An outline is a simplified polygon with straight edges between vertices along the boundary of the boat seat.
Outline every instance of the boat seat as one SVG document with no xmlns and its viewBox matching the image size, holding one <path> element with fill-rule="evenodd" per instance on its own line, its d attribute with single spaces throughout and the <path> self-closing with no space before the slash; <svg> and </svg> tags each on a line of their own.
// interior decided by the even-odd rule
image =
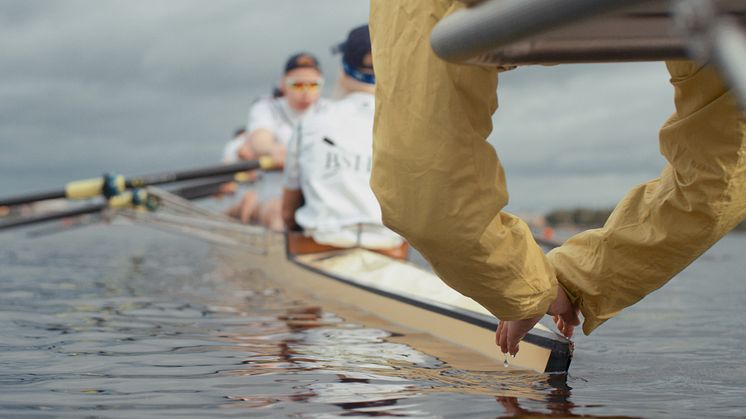
<svg viewBox="0 0 746 419">
<path fill-rule="evenodd" d="M 301 232 L 292 231 L 287 233 L 287 244 L 289 253 L 295 255 L 300 255 L 327 252 L 335 250 L 343 250 L 344 248 L 317 243 L 313 238 L 306 236 Z M 405 240 L 401 245 L 393 248 L 379 249 L 367 249 L 372 251 L 395 259 L 406 260 L 408 256 L 409 245 Z"/>
</svg>

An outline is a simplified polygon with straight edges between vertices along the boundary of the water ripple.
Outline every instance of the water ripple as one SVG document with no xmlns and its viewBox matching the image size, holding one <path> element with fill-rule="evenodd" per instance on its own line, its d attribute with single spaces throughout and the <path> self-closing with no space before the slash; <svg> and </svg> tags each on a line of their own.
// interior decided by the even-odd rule
<svg viewBox="0 0 746 419">
<path fill-rule="evenodd" d="M 201 243 L 135 229 L 125 233 L 98 227 L 32 241 L 18 240 L 0 252 L 0 416 L 210 417 L 221 416 L 313 417 L 368 416 L 419 417 L 492 417 L 504 415 L 592 415 L 664 417 L 727 416 L 744 408 L 743 388 L 745 372 L 742 362 L 718 366 L 708 356 L 732 357 L 745 340 L 742 330 L 720 332 L 724 345 L 714 348 L 705 341 L 690 341 L 685 333 L 668 329 L 649 335 L 645 344 L 627 339 L 628 333 L 613 329 L 592 345 L 579 345 L 574 372 L 568 377 L 512 371 L 463 371 L 392 339 L 388 331 L 355 325 L 311 303 L 289 299 L 257 266 L 222 265 L 214 250 Z M 645 320 L 652 310 L 631 313 L 628 321 Z M 645 361 L 652 357 L 675 360 L 656 367 Z M 702 406 L 703 398 L 715 398 L 716 402 Z"/>
</svg>

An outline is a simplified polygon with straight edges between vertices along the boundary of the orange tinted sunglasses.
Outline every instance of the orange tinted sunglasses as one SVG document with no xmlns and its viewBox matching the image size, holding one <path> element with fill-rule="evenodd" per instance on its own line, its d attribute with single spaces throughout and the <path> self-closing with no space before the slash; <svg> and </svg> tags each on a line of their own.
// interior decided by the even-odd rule
<svg viewBox="0 0 746 419">
<path fill-rule="evenodd" d="M 318 92 L 323 86 L 323 80 L 313 81 L 312 82 L 298 81 L 290 78 L 286 80 L 286 87 L 292 91 L 301 92 L 301 91 L 308 92 Z"/>
</svg>

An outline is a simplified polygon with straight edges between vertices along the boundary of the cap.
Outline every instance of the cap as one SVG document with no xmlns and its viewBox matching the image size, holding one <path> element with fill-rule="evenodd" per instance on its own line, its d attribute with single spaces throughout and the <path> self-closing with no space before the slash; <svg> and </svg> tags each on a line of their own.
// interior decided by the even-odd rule
<svg viewBox="0 0 746 419">
<path fill-rule="evenodd" d="M 373 64 L 370 58 L 371 50 L 371 40 L 368 25 L 367 24 L 358 27 L 350 31 L 346 40 L 335 49 L 343 53 L 342 62 L 345 73 L 351 77 L 359 81 L 370 84 L 375 84 L 375 77 L 373 74 Z"/>
<path fill-rule="evenodd" d="M 315 69 L 321 73 L 321 69 L 318 60 L 314 56 L 309 53 L 302 52 L 294 55 L 289 58 L 286 63 L 285 68 L 285 74 L 295 69 L 300 68 L 310 68 Z"/>
</svg>

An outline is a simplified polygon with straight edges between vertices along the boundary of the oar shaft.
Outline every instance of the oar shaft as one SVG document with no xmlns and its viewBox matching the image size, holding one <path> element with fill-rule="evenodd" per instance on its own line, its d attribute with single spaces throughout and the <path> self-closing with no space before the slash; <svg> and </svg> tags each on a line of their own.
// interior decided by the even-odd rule
<svg viewBox="0 0 746 419">
<path fill-rule="evenodd" d="M 65 198 L 65 191 L 63 188 L 62 190 L 58 190 L 34 193 L 27 194 L 4 198 L 0 198 L 0 206 L 13 206 L 20 205 L 32 202 L 55 199 Z"/>
<path fill-rule="evenodd" d="M 163 184 L 223 175 L 263 168 L 268 169 L 267 165 L 261 161 L 257 160 L 251 160 L 232 164 L 207 167 L 168 173 L 161 173 L 141 176 L 127 179 L 126 184 L 127 188 L 136 187 L 153 186 Z"/>
<path fill-rule="evenodd" d="M 230 174 L 259 169 L 272 170 L 274 165 L 271 159 L 260 159 L 245 161 L 228 165 L 219 165 L 179 171 L 151 174 L 124 179 L 116 178 L 116 187 L 120 189 L 149 186 Z M 0 206 L 12 206 L 25 204 L 43 200 L 64 198 L 77 199 L 91 198 L 101 194 L 105 186 L 103 179 L 91 179 L 69 183 L 65 188 L 10 197 L 0 198 Z"/>
<path fill-rule="evenodd" d="M 211 196 L 220 192 L 220 188 L 223 184 L 234 181 L 235 177 L 228 175 L 229 176 L 224 176 L 207 179 L 203 182 L 187 185 L 174 190 L 168 191 L 187 200 L 194 200 Z"/>
<path fill-rule="evenodd" d="M 27 225 L 51 221 L 88 214 L 100 212 L 107 207 L 105 203 L 87 205 L 83 207 L 69 210 L 57 211 L 24 217 L 9 220 L 0 222 L 0 231 L 7 229 L 19 227 Z"/>
</svg>

